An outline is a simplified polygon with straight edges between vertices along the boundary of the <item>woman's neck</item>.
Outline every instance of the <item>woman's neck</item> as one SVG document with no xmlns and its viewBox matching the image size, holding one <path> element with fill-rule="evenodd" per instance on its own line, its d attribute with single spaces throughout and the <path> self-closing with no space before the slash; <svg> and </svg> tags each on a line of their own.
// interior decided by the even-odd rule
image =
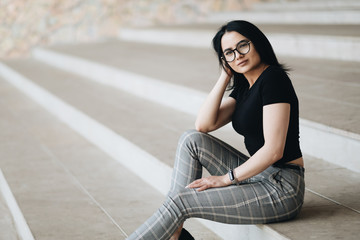
<svg viewBox="0 0 360 240">
<path fill-rule="evenodd" d="M 243 74 L 249 83 L 249 88 L 251 88 L 260 76 L 262 73 L 269 65 L 268 65 L 264 63 L 260 63 L 258 67 L 249 72 Z"/>
</svg>

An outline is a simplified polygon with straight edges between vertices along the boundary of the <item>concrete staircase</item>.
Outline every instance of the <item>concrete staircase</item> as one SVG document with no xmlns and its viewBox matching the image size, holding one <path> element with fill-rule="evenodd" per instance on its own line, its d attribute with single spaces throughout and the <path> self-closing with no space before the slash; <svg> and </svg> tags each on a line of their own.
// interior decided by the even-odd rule
<svg viewBox="0 0 360 240">
<path fill-rule="evenodd" d="M 226 20 L 239 19 L 239 15 L 241 19 L 246 19 L 252 22 L 270 24 L 268 23 L 283 24 L 292 24 L 296 25 L 311 24 L 316 24 L 327 25 L 331 24 L 342 25 L 347 24 L 356 25 L 360 23 L 360 11 L 359 13 L 360 6 L 359 2 L 355 0 L 306 0 L 276 0 L 265 3 L 261 1 L 253 6 L 249 11 L 237 12 L 225 12 L 213 15 L 206 21 L 216 22 Z"/>
<path fill-rule="evenodd" d="M 219 73 L 215 57 L 210 47 L 210 40 L 229 13 L 210 16 L 206 22 L 190 26 L 165 26 L 143 29 L 121 29 L 118 39 L 95 43 L 37 48 L 30 59 L 6 61 L 0 64 L 0 117 L 0 167 L 2 171 L 0 203 L 0 239 L 124 239 L 154 212 L 161 203 L 168 188 L 177 141 L 182 132 L 193 127 L 197 109 L 217 78 Z M 355 57 L 359 44 L 359 24 L 353 21 L 319 23 L 315 18 L 309 23 L 295 24 L 289 20 L 275 23 L 254 21 L 269 36 L 281 60 L 292 68 L 291 77 L 299 96 L 301 109 L 301 142 L 306 164 L 306 196 L 303 210 L 297 220 L 275 224 L 250 226 L 228 225 L 192 219 L 184 224 L 197 239 L 358 239 L 358 227 L 360 223 L 360 162 L 358 157 L 360 153 L 360 104 L 359 59 Z M 274 3 L 259 5 L 250 12 L 262 16 L 269 13 L 273 17 L 285 12 L 316 11 L 338 14 L 342 11 L 357 15 L 356 1 L 329 1 L 324 8 L 321 1 L 298 1 L 279 5 Z M 243 140 L 227 126 L 213 133 L 244 152 Z M 344 48 L 344 38 L 352 51 L 338 53 L 338 58 L 328 52 Z M 319 41 L 296 48 L 290 46 L 301 44 L 310 36 Z M 21 214 L 13 215 L 14 204 Z M 30 234 L 23 230 L 30 229 Z"/>
</svg>

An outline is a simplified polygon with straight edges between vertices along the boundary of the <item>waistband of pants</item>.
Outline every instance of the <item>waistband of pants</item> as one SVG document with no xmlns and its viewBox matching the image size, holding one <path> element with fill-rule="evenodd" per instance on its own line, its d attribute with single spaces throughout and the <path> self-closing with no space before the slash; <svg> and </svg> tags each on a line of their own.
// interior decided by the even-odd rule
<svg viewBox="0 0 360 240">
<path fill-rule="evenodd" d="M 282 164 L 280 165 L 275 165 L 276 167 L 283 168 L 288 168 L 300 171 L 302 171 L 300 170 L 304 171 L 306 170 L 302 167 L 298 165 L 294 164 Z"/>
</svg>

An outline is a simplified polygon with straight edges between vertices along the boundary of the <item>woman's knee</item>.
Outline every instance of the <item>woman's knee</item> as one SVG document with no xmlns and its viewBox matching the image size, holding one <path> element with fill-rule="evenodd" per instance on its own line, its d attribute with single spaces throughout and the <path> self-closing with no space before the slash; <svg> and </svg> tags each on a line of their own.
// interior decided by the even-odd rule
<svg viewBox="0 0 360 240">
<path fill-rule="evenodd" d="M 193 129 L 192 129 L 184 132 L 181 136 L 179 140 L 179 146 L 182 145 L 188 145 L 189 143 L 192 144 L 192 143 L 201 144 L 201 143 L 206 135 L 208 134 L 204 133 L 203 133 Z"/>
<path fill-rule="evenodd" d="M 169 194 L 167 198 L 167 208 L 177 213 L 177 217 L 181 219 L 183 221 L 190 217 L 189 214 L 189 208 L 191 208 L 190 203 L 195 201 L 191 201 L 190 199 L 193 198 L 191 191 L 194 191 L 190 189 L 183 189 L 183 190 Z"/>
</svg>

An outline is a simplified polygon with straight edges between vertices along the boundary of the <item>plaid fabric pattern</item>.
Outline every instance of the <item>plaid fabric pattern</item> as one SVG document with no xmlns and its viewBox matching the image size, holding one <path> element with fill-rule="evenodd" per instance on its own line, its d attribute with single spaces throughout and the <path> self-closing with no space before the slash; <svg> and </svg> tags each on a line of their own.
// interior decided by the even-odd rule
<svg viewBox="0 0 360 240">
<path fill-rule="evenodd" d="M 233 185 L 221 188 L 213 188 L 200 192 L 193 189 L 186 189 L 185 186 L 202 176 L 203 167 L 207 169 L 211 175 L 224 175 L 231 169 L 235 168 L 247 160 L 247 156 L 220 140 L 210 135 L 191 130 L 184 133 L 179 141 L 172 178 L 171 188 L 163 205 L 141 226 L 128 238 L 129 240 L 138 239 L 154 240 L 169 239 L 175 231 L 187 218 L 194 217 L 206 219 L 224 223 L 237 224 L 259 224 L 283 221 L 292 219 L 299 213 L 303 203 L 304 195 L 304 169 L 279 168 L 271 166 L 261 173 L 240 183 L 240 185 Z"/>
</svg>

